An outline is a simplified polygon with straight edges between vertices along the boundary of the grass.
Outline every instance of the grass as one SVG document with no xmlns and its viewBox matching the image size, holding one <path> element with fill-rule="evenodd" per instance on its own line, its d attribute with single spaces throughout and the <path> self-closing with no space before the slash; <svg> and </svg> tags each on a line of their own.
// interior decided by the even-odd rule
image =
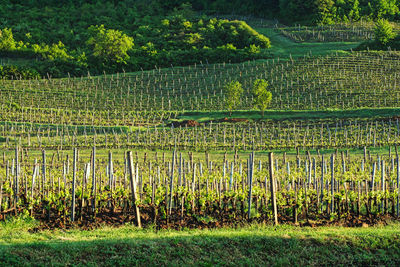
<svg viewBox="0 0 400 267">
<path fill-rule="evenodd" d="M 400 108 L 359 108 L 361 109 L 335 110 L 336 109 L 328 110 L 291 110 L 287 111 L 283 110 L 265 110 L 264 119 L 279 120 L 295 120 L 302 119 L 306 120 L 325 119 L 339 119 L 362 118 L 371 118 L 400 116 Z M 186 112 L 178 116 L 177 119 L 181 121 L 184 120 L 195 120 L 199 122 L 204 122 L 226 118 L 262 119 L 261 112 L 253 110 L 237 110 L 232 112 L 232 116 L 229 116 L 229 111 L 216 111 L 210 112 L 204 111 L 196 111 Z"/>
<path fill-rule="evenodd" d="M 268 51 L 276 57 L 286 58 L 290 56 L 295 57 L 300 57 L 311 54 L 316 56 L 319 55 L 323 55 L 335 53 L 346 53 L 351 49 L 356 48 L 361 42 L 334 42 L 312 43 L 303 42 L 301 43 L 297 43 L 284 36 L 272 28 L 255 28 L 258 32 L 270 38 L 272 47 Z"/>
<path fill-rule="evenodd" d="M 319 228 L 301 228 L 290 226 L 274 226 L 252 225 L 237 229 L 227 228 L 211 230 L 168 230 L 156 231 L 152 229 L 140 230 L 132 226 L 117 228 L 105 227 L 90 231 L 76 230 L 60 230 L 31 233 L 27 230 L 35 225 L 34 221 L 25 222 L 19 218 L 7 223 L 2 223 L 0 231 L 0 264 L 4 266 L 27 266 L 31 265 L 40 266 L 46 265 L 61 266 L 70 265 L 109 266 L 142 265 L 153 266 L 166 265 L 170 266 L 193 265 L 205 266 L 218 265 L 272 265 L 276 266 L 295 265 L 400 265 L 400 225 L 396 223 L 387 226 L 364 228 L 323 227 Z"/>
</svg>

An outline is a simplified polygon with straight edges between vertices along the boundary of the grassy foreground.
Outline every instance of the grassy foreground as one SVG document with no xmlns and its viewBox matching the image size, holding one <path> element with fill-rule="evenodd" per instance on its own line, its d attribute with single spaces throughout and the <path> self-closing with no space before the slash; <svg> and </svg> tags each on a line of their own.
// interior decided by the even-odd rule
<svg viewBox="0 0 400 267">
<path fill-rule="evenodd" d="M 1 225 L 0 234 L 0 266 L 34 266 L 97 265 L 105 266 L 162 265 L 176 266 L 189 265 L 209 266 L 214 265 L 273 265 L 277 266 L 290 265 L 383 265 L 394 266 L 400 264 L 400 224 L 397 223 L 382 227 L 356 228 L 325 227 L 319 228 L 300 228 L 289 226 L 281 226 L 277 227 L 256 225 L 249 226 L 238 229 L 190 230 L 177 231 L 171 230 L 156 231 L 151 229 L 139 230 L 132 226 L 117 228 L 106 227 L 90 231 L 76 230 L 43 231 L 34 233 L 28 230 L 34 226 L 34 222 L 29 223 L 25 220 L 17 219 Z"/>
</svg>

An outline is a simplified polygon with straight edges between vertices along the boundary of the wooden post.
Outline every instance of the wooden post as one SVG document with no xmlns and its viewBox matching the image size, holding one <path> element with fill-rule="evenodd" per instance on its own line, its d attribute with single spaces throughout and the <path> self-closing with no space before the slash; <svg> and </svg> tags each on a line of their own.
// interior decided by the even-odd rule
<svg viewBox="0 0 400 267">
<path fill-rule="evenodd" d="M 19 184 L 19 160 L 18 145 L 15 150 L 15 183 L 14 188 L 15 192 L 15 207 L 18 202 Z"/>
<path fill-rule="evenodd" d="M 271 151 L 269 154 L 269 166 L 270 178 L 271 196 L 273 210 L 274 220 L 274 224 L 277 225 L 278 225 L 277 207 L 276 198 L 276 194 L 275 181 L 273 171 L 273 154 Z"/>
<path fill-rule="evenodd" d="M 332 154 L 331 157 L 331 167 L 330 165 L 331 169 L 331 207 L 330 212 L 333 213 L 334 211 L 334 186 L 335 182 L 334 177 L 334 154 Z"/>
<path fill-rule="evenodd" d="M 397 171 L 397 188 L 398 192 L 397 199 L 397 217 L 399 217 L 399 209 L 400 193 L 400 185 L 399 187 L 400 181 L 400 167 L 399 156 L 400 155 L 396 154 Z M 396 147 L 396 153 L 397 151 L 397 145 Z"/>
<path fill-rule="evenodd" d="M 324 155 L 322 155 L 321 166 L 321 172 L 320 189 L 320 197 L 321 211 L 322 213 L 323 207 L 323 198 L 324 194 L 323 196 L 324 184 L 324 167 L 325 167 L 324 163 L 325 163 L 324 159 Z"/>
<path fill-rule="evenodd" d="M 231 169 L 230 178 L 229 187 L 229 191 L 233 190 L 232 189 L 233 182 L 234 166 L 234 162 L 235 161 L 231 162 Z"/>
<path fill-rule="evenodd" d="M 109 174 L 108 172 L 109 180 L 109 189 L 111 193 L 113 190 L 113 168 L 112 153 L 113 152 L 109 151 L 109 161 L 108 165 L 109 169 L 108 168 Z"/>
<path fill-rule="evenodd" d="M 72 195 L 71 212 L 71 221 L 73 222 L 75 219 L 75 195 L 76 177 L 77 159 L 77 150 L 78 149 L 74 148 L 73 153 L 73 173 L 72 190 Z"/>
<path fill-rule="evenodd" d="M 31 190 L 31 200 L 33 200 L 34 194 L 34 190 L 36 177 L 37 171 L 37 159 L 35 159 L 33 171 L 32 177 Z"/>
<path fill-rule="evenodd" d="M 176 152 L 174 149 L 172 159 L 171 173 L 170 182 L 170 188 L 169 205 L 169 213 L 170 215 L 172 211 L 173 195 L 173 182 L 174 176 L 175 160 L 175 156 Z"/>
<path fill-rule="evenodd" d="M 376 175 L 376 165 L 377 165 L 375 161 L 373 164 L 372 174 L 371 181 L 371 191 L 374 191 L 375 175 Z"/>
<path fill-rule="evenodd" d="M 96 148 L 94 145 L 92 152 L 92 210 L 95 215 L 96 203 L 96 185 L 97 187 L 96 180 L 96 176 L 95 172 L 96 166 L 95 162 L 96 158 Z"/>
<path fill-rule="evenodd" d="M 249 185 L 248 202 L 248 219 L 252 218 L 251 217 L 251 212 L 252 188 L 253 181 L 254 167 L 254 153 L 253 151 L 250 155 L 249 160 Z"/>
<path fill-rule="evenodd" d="M 46 154 L 44 149 L 42 152 L 42 198 L 44 197 L 46 181 Z"/>
<path fill-rule="evenodd" d="M 381 161 L 381 188 L 383 194 L 385 191 L 385 164 L 383 158 Z M 384 207 L 384 201 L 382 198 L 381 203 L 381 209 L 383 213 L 384 211 L 383 212 Z"/>
<path fill-rule="evenodd" d="M 132 152 L 130 150 L 128 153 L 128 157 L 129 165 L 128 163 L 129 169 L 130 181 L 130 185 L 132 193 L 133 206 L 135 211 L 135 215 L 137 219 L 137 225 L 140 229 L 142 227 L 141 225 L 141 221 L 139 208 L 136 203 L 137 199 L 136 191 L 136 182 L 134 176 L 134 169 Z"/>
</svg>

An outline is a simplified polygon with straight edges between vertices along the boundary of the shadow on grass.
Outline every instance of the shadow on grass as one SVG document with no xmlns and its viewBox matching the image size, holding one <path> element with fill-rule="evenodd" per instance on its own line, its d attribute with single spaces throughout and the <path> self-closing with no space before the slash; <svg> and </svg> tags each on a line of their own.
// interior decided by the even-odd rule
<svg viewBox="0 0 400 267">
<path fill-rule="evenodd" d="M 394 239 L 390 241 L 389 238 L 383 242 L 370 248 L 361 242 L 355 242 L 348 239 L 338 238 L 292 237 L 285 235 L 277 237 L 248 233 L 240 236 L 187 235 L 179 236 L 105 239 L 88 241 L 71 241 L 67 240 L 34 242 L 23 244 L 0 245 L 0 262 L 1 266 L 44 265 L 81 265 L 124 266 L 143 265 L 147 266 L 172 265 L 199 265 L 203 266 L 220 265 L 279 265 L 358 265 L 362 266 L 379 265 L 398 266 L 400 262 L 400 252 L 398 240 Z"/>
<path fill-rule="evenodd" d="M 204 122 L 226 118 L 238 118 L 255 119 L 278 120 L 295 120 L 326 119 L 340 119 L 363 118 L 390 118 L 400 115 L 400 108 L 359 108 L 361 109 L 338 110 L 291 110 L 287 111 L 283 110 L 266 110 L 263 118 L 260 111 L 250 110 L 241 110 L 233 111 L 231 117 L 228 111 L 215 111 L 211 112 L 203 111 L 196 111 L 186 112 L 178 116 L 177 120 L 195 120 L 199 122 Z"/>
</svg>

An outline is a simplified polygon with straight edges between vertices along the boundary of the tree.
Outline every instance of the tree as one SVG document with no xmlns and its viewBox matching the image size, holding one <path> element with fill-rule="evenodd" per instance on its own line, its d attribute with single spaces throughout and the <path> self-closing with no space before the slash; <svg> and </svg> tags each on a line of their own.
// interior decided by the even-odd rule
<svg viewBox="0 0 400 267">
<path fill-rule="evenodd" d="M 393 27 L 392 26 L 387 20 L 383 19 L 380 19 L 376 22 L 375 27 L 375 40 L 381 44 L 385 46 L 388 42 L 396 37 L 396 35 L 393 31 Z"/>
<path fill-rule="evenodd" d="M 243 89 L 241 83 L 237 81 L 233 81 L 229 83 L 224 87 L 224 89 L 226 98 L 225 99 L 225 104 L 227 108 L 229 111 L 230 116 L 232 115 L 232 111 L 238 104 L 243 93 Z"/>
<path fill-rule="evenodd" d="M 254 104 L 262 113 L 262 117 L 264 117 L 264 112 L 270 103 L 272 99 L 272 94 L 271 92 L 267 90 L 268 84 L 267 80 L 262 79 L 258 79 L 254 81 L 253 85 L 252 92 L 254 99 Z"/>
<path fill-rule="evenodd" d="M 107 61 L 117 63 L 125 63 L 129 58 L 128 52 L 134 45 L 132 36 L 130 37 L 118 30 L 109 29 L 105 29 L 103 24 L 99 26 L 89 26 L 89 33 L 90 37 L 87 42 L 88 45 L 92 46 L 93 50 L 93 56 L 103 61 Z"/>
<path fill-rule="evenodd" d="M 15 50 L 16 48 L 16 44 L 14 39 L 13 36 L 12 30 L 7 28 L 2 29 L 4 30 L 0 30 L 0 50 L 8 51 Z"/>
<path fill-rule="evenodd" d="M 316 8 L 316 12 L 315 17 L 316 15 L 315 22 L 316 22 L 320 24 L 333 24 L 334 22 L 334 11 L 333 11 L 335 3 L 333 0 L 316 0 L 315 2 Z"/>
<path fill-rule="evenodd" d="M 281 17 L 290 22 L 296 21 L 298 22 L 313 23 L 316 19 L 317 9 L 316 0 L 279 0 L 280 12 Z"/>
<path fill-rule="evenodd" d="M 367 1 L 367 6 L 369 10 L 369 16 L 374 19 L 384 18 L 392 20 L 393 19 L 399 14 L 399 10 L 398 1 L 396 0 L 373 0 L 371 1 Z"/>
</svg>

